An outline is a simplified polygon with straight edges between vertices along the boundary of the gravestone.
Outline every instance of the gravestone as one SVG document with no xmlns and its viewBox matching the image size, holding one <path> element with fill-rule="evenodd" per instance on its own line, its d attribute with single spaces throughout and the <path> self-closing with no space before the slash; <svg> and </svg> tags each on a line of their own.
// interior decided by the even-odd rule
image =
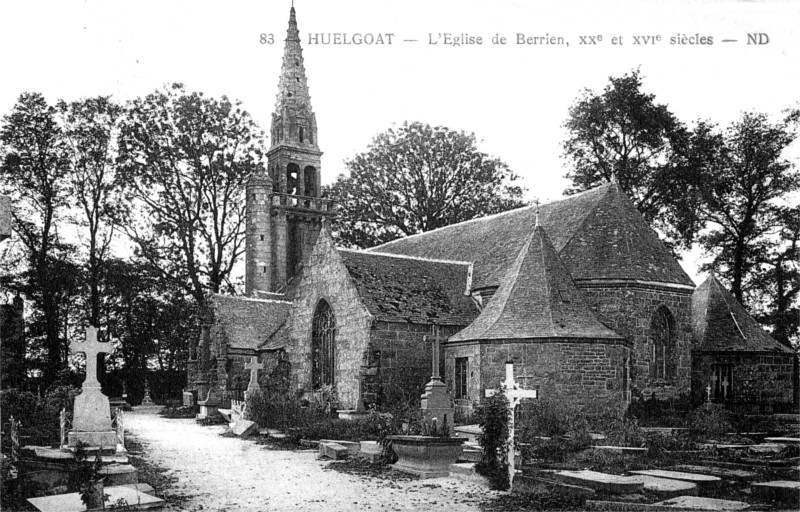
<svg viewBox="0 0 800 512">
<path fill-rule="evenodd" d="M 151 398 L 150 394 L 149 385 L 146 379 L 145 380 L 145 390 L 144 397 L 141 403 L 141 406 L 153 406 L 154 404 Z"/>
<path fill-rule="evenodd" d="M 73 448 L 80 442 L 85 443 L 92 447 L 116 447 L 117 436 L 111 424 L 110 406 L 108 397 L 102 393 L 100 384 L 97 378 L 97 355 L 111 352 L 110 344 L 97 342 L 97 329 L 90 325 L 86 330 L 86 340 L 81 343 L 70 342 L 70 349 L 74 352 L 83 352 L 86 356 L 86 378 L 82 385 L 82 392 L 74 398 L 72 429 L 68 434 L 68 447 Z"/>
<path fill-rule="evenodd" d="M 523 390 L 515 381 L 513 375 L 513 362 L 507 362 L 505 366 L 506 374 L 506 380 L 501 383 L 501 388 L 508 400 L 508 405 L 510 418 L 509 422 L 508 453 L 509 477 L 509 490 L 513 489 L 513 480 L 515 472 L 514 419 L 514 412 L 516 407 L 524 397 L 534 399 L 538 398 L 537 390 Z M 494 396 L 499 390 L 486 390 L 486 397 Z"/>
<path fill-rule="evenodd" d="M 251 356 L 251 360 L 247 363 L 245 363 L 245 368 L 250 370 L 250 378 L 248 386 L 246 391 L 245 398 L 250 397 L 253 393 L 261 391 L 258 382 L 258 370 L 263 369 L 264 365 L 258 362 L 258 356 Z"/>
<path fill-rule="evenodd" d="M 426 385 L 425 391 L 421 396 L 421 408 L 423 412 L 423 417 L 429 420 L 436 419 L 437 430 L 446 423 L 448 427 L 448 434 L 452 436 L 454 433 L 454 404 L 445 384 L 441 380 L 439 370 L 439 338 L 433 338 L 433 369 L 431 379 Z"/>
</svg>

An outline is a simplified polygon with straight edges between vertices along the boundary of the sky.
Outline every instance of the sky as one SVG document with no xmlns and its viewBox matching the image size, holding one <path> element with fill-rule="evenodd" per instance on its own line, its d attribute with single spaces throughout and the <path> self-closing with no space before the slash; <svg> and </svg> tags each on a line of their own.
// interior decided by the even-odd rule
<svg viewBox="0 0 800 512">
<path fill-rule="evenodd" d="M 317 117 L 323 183 L 329 183 L 344 170 L 343 161 L 363 152 L 375 135 L 402 121 L 421 121 L 477 134 L 480 149 L 505 161 L 522 179 L 529 199 L 556 200 L 568 185 L 561 146 L 568 109 L 585 87 L 600 93 L 610 78 L 640 68 L 645 88 L 687 124 L 706 118 L 726 127 L 745 110 L 756 110 L 779 116 L 784 108 L 800 106 L 800 1 L 602 1 L 428 0 L 296 0 L 295 4 L 313 109 Z M 187 1 L 16 0 L 0 4 L 0 116 L 9 112 L 21 92 L 39 91 L 51 102 L 107 94 L 122 102 L 145 95 L 166 84 L 180 81 L 190 90 L 239 100 L 266 132 L 274 106 L 291 0 Z M 383 38 L 384 44 L 322 44 L 336 33 L 343 40 Z M 534 37 L 565 44 L 518 44 L 519 35 Z M 506 37 L 506 44 L 491 44 L 494 36 Z M 760 44 L 748 44 L 748 34 Z"/>
</svg>

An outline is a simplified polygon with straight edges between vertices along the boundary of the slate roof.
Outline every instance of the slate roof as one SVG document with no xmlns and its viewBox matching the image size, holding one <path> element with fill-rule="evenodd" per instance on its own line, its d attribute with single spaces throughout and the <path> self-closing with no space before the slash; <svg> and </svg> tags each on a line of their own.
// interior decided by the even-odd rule
<svg viewBox="0 0 800 512">
<path fill-rule="evenodd" d="M 475 319 L 479 312 L 472 299 L 466 294 L 471 270 L 471 263 L 446 261 L 437 261 L 367 252 L 338 249 L 343 263 L 347 269 L 367 309 L 377 320 L 394 321 L 404 321 L 427 324 L 452 325 L 467 325 Z"/>
<path fill-rule="evenodd" d="M 712 274 L 697 288 L 692 297 L 692 323 L 694 335 L 700 351 L 719 352 L 769 352 L 793 354 L 791 350 L 772 338 L 747 312 L 744 308 L 719 282 Z"/>
<path fill-rule="evenodd" d="M 527 237 L 515 260 L 508 269 L 497 291 L 477 319 L 469 326 L 452 337 L 449 341 L 508 339 L 555 339 L 568 338 L 625 339 L 601 323 L 586 304 L 581 293 L 574 284 L 565 265 L 559 258 L 555 249 L 541 225 L 537 225 Z"/>
<path fill-rule="evenodd" d="M 256 299 L 247 297 L 213 294 L 209 297 L 208 305 L 214 316 L 214 321 L 218 330 L 226 339 L 231 349 L 256 350 L 272 335 L 282 326 L 288 316 L 292 303 L 287 301 Z"/>
<path fill-rule="evenodd" d="M 612 279 L 635 280 L 684 285 L 693 289 L 695 285 L 616 183 L 609 183 L 588 191 L 541 206 L 540 221 L 574 280 L 599 279 Z M 404 238 L 370 249 L 375 252 L 409 255 L 435 259 L 474 261 L 473 289 L 499 286 L 505 272 L 514 261 L 534 223 L 535 207 L 530 206 L 499 214 L 472 220 Z"/>
</svg>

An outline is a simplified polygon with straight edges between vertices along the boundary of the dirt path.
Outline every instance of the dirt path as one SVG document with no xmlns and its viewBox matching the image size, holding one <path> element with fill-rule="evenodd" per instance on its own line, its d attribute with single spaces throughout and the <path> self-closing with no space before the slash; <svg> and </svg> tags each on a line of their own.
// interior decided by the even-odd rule
<svg viewBox="0 0 800 512">
<path fill-rule="evenodd" d="M 352 510 L 425 511 L 429 510 L 460 511 L 481 510 L 480 503 L 494 494 L 475 485 L 453 478 L 401 481 L 393 481 L 370 477 L 360 477 L 323 469 L 330 462 L 317 459 L 316 451 L 282 451 L 236 438 L 221 437 L 223 426 L 201 427 L 193 420 L 164 418 L 156 414 L 157 409 L 140 409 L 126 416 L 126 428 L 145 445 L 144 458 L 168 468 L 178 481 L 170 492 L 193 497 L 181 506 L 181 510 L 200 511 L 341 511 Z"/>
</svg>

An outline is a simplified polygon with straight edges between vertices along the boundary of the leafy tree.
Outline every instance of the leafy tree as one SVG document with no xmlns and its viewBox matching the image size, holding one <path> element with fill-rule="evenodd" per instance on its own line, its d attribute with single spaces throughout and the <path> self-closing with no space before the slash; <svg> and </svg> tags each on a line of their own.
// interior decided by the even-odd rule
<svg viewBox="0 0 800 512">
<path fill-rule="evenodd" d="M 792 163 L 784 157 L 785 150 L 796 138 L 796 132 L 786 121 L 773 123 L 765 113 L 742 113 L 741 119 L 731 125 L 723 135 L 723 146 L 713 165 L 700 175 L 699 183 L 693 193 L 697 198 L 697 219 L 708 231 L 700 237 L 700 243 L 714 258 L 703 270 L 714 270 L 730 283 L 732 293 L 738 301 L 745 304 L 748 289 L 755 291 L 755 276 L 761 263 L 771 259 L 776 264 L 775 244 L 781 235 L 781 224 L 791 230 L 791 224 L 781 223 L 782 211 L 778 202 L 800 187 L 800 176 Z"/>
<path fill-rule="evenodd" d="M 681 190 L 674 185 L 688 178 L 689 168 L 684 163 L 692 156 L 685 153 L 691 148 L 691 134 L 664 104 L 657 103 L 654 95 L 642 92 L 642 77 L 637 69 L 618 78 L 612 77 L 601 95 L 587 89 L 570 108 L 568 118 L 564 125 L 569 134 L 563 145 L 564 157 L 571 165 L 566 177 L 572 181 L 572 186 L 565 193 L 572 194 L 584 191 L 615 179 L 646 219 L 659 229 L 675 244 L 685 240 L 682 233 L 691 223 L 679 217 L 681 211 L 674 208 L 676 195 Z"/>
<path fill-rule="evenodd" d="M 70 162 L 69 193 L 77 202 L 83 214 L 82 224 L 86 226 L 88 250 L 87 274 L 89 297 L 88 319 L 90 324 L 99 327 L 101 302 L 101 285 L 103 265 L 114 232 L 111 218 L 119 213 L 121 207 L 119 181 L 115 179 L 115 166 L 113 160 L 115 156 L 115 126 L 123 110 L 107 97 L 96 97 L 70 103 L 60 102 L 57 107 L 61 114 Z"/>
<path fill-rule="evenodd" d="M 244 189 L 248 176 L 262 165 L 263 137 L 246 111 L 226 98 L 216 99 L 204 97 L 202 93 L 186 93 L 182 85 L 176 84 L 129 103 L 121 120 L 119 144 L 119 174 L 129 195 L 132 213 L 121 225 L 137 246 L 138 255 L 144 259 L 165 278 L 182 287 L 200 304 L 204 303 L 206 291 L 219 292 L 222 287 L 233 289 L 229 279 L 235 263 L 244 250 Z"/>
<path fill-rule="evenodd" d="M 62 260 L 65 246 L 60 245 L 56 227 L 60 214 L 68 205 L 67 175 L 69 167 L 63 132 L 56 119 L 56 110 L 38 93 L 22 93 L 10 114 L 3 117 L 0 127 L 0 143 L 2 147 L 2 173 L 16 202 L 13 212 L 14 229 L 25 248 L 32 287 L 37 305 L 42 314 L 46 363 L 44 369 L 44 380 L 47 385 L 55 380 L 62 363 L 60 328 L 62 323 L 59 284 L 61 277 L 58 263 Z"/>
<path fill-rule="evenodd" d="M 513 183 L 518 177 L 502 161 L 477 150 L 475 135 L 413 121 L 375 136 L 367 151 L 346 162 L 349 175 L 339 175 L 329 191 L 339 204 L 339 215 L 333 228 L 340 242 L 346 246 L 369 247 L 404 236 L 431 230 L 477 217 L 500 212 L 521 206 L 522 189 Z"/>
</svg>

